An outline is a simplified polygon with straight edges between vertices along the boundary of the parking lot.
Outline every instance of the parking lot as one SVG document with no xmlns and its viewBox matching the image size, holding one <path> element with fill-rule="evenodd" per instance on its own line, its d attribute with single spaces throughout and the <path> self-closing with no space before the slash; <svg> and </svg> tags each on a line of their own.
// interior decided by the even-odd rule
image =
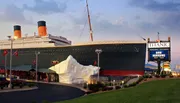
<svg viewBox="0 0 180 103">
<path fill-rule="evenodd" d="M 42 103 L 42 101 L 46 100 L 52 102 L 60 101 L 65 100 L 71 99 L 85 95 L 84 94 L 84 92 L 76 88 L 65 86 L 57 85 L 47 84 L 43 84 L 39 83 L 38 85 L 39 89 L 28 91 L 9 92 L 5 93 L 0 93 L 0 103 L 33 103 L 31 102 L 36 101 L 38 103 Z"/>
</svg>

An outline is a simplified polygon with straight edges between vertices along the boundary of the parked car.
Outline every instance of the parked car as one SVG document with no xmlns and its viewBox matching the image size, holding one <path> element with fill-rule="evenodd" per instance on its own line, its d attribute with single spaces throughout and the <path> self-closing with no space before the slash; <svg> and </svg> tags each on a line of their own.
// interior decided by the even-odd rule
<svg viewBox="0 0 180 103">
<path fill-rule="evenodd" d="M 9 81 L 4 77 L 0 77 L 0 88 L 3 89 L 4 87 L 8 87 Z"/>
<path fill-rule="evenodd" d="M 12 85 L 12 88 L 16 87 L 14 86 L 19 86 L 21 88 L 25 85 L 25 81 L 15 78 L 10 79 L 13 81 L 11 81 Z"/>
</svg>

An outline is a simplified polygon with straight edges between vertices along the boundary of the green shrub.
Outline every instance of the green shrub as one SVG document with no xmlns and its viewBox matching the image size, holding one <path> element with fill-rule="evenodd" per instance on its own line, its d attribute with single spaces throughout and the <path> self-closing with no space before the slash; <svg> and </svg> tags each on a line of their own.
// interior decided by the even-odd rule
<svg viewBox="0 0 180 103">
<path fill-rule="evenodd" d="M 144 78 L 144 81 L 147 81 L 147 78 Z"/>
<path fill-rule="evenodd" d="M 156 79 L 157 78 L 161 77 L 159 75 L 155 75 Z"/>
<path fill-rule="evenodd" d="M 161 78 L 165 78 L 166 76 L 166 74 L 161 74 L 160 76 Z"/>
<path fill-rule="evenodd" d="M 152 78 L 151 74 L 150 76 L 149 74 L 149 78 Z"/>
<path fill-rule="evenodd" d="M 30 87 L 33 87 L 37 85 L 34 83 L 28 83 L 26 84 Z"/>
<path fill-rule="evenodd" d="M 152 76 L 147 74 L 146 74 L 142 77 L 145 78 L 152 78 Z"/>
<path fill-rule="evenodd" d="M 43 100 L 42 103 L 51 103 L 49 101 L 45 100 Z"/>
<path fill-rule="evenodd" d="M 137 82 L 135 82 L 133 83 L 128 85 L 128 87 L 136 86 L 137 84 Z"/>
<path fill-rule="evenodd" d="M 116 89 L 120 89 L 122 87 L 119 86 L 115 86 Z"/>
<path fill-rule="evenodd" d="M 104 89 L 105 85 L 99 82 L 96 84 L 90 84 L 88 85 L 88 89 L 94 92 L 96 92 L 100 90 L 101 87 L 101 91 L 103 87 Z"/>
<path fill-rule="evenodd" d="M 38 103 L 36 101 L 32 101 L 32 103 Z"/>
<path fill-rule="evenodd" d="M 147 75 L 142 76 L 145 78 L 149 78 L 149 76 Z"/>
<path fill-rule="evenodd" d="M 129 85 L 124 85 L 124 88 L 127 88 L 128 86 Z"/>
<path fill-rule="evenodd" d="M 138 84 L 140 82 L 144 79 L 143 77 L 139 77 L 139 78 L 136 83 Z"/>
<path fill-rule="evenodd" d="M 88 84 L 84 83 L 83 88 L 86 89 L 87 89 L 87 85 Z"/>
</svg>

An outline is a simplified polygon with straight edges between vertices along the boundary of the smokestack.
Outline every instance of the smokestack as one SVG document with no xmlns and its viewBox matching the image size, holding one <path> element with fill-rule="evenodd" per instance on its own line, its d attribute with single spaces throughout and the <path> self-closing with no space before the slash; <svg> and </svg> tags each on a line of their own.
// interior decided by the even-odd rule
<svg viewBox="0 0 180 103">
<path fill-rule="evenodd" d="M 14 25 L 14 36 L 18 37 L 16 38 L 21 38 L 21 26 L 17 25 Z"/>
<path fill-rule="evenodd" d="M 46 22 L 44 21 L 38 21 L 38 35 L 41 36 L 47 36 L 46 26 Z"/>
</svg>

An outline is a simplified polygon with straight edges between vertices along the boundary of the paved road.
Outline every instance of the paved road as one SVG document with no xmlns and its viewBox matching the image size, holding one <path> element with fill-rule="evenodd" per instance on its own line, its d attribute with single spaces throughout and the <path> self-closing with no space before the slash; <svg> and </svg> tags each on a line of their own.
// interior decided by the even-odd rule
<svg viewBox="0 0 180 103">
<path fill-rule="evenodd" d="M 36 101 L 38 103 L 42 103 L 43 100 L 45 100 L 53 102 L 60 101 L 64 100 L 71 99 L 84 95 L 84 92 L 78 89 L 70 87 L 57 85 L 47 84 L 40 84 L 42 83 L 38 84 L 39 85 L 39 89 L 30 91 L 22 91 L 14 92 L 4 93 L 0 93 L 0 103 L 33 103 L 31 102 Z"/>
</svg>

